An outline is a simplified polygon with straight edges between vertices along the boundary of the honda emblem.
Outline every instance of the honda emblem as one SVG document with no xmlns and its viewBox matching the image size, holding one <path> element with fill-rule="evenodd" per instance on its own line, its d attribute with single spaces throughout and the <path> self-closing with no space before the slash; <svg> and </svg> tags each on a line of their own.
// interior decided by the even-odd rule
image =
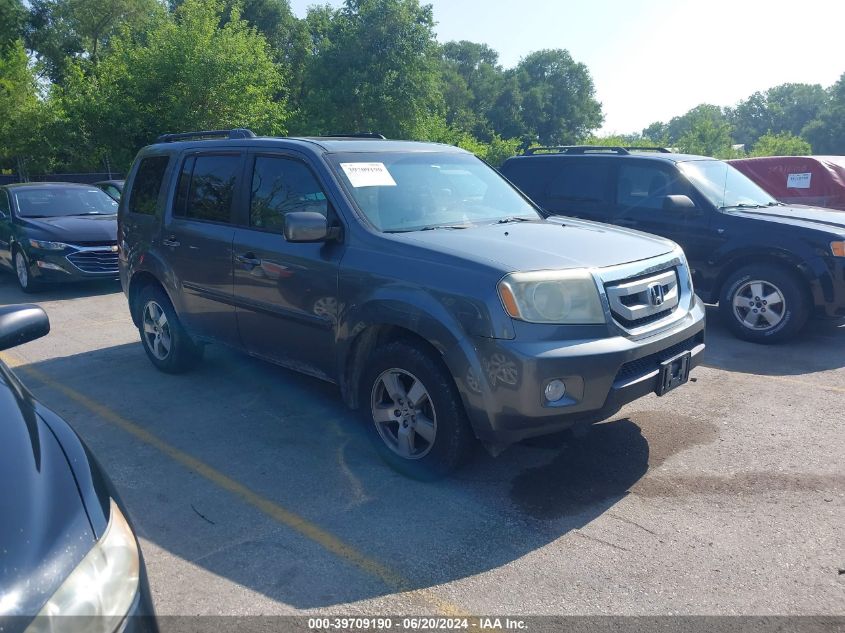
<svg viewBox="0 0 845 633">
<path fill-rule="evenodd" d="M 662 284 L 653 284 L 648 287 L 649 297 L 651 304 L 656 307 L 662 305 L 665 299 L 665 292 L 664 288 Z"/>
</svg>

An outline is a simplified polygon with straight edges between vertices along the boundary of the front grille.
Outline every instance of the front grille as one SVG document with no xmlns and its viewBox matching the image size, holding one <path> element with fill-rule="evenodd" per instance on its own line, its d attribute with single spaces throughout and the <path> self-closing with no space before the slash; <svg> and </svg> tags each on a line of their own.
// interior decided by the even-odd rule
<svg viewBox="0 0 845 633">
<path fill-rule="evenodd" d="M 635 277 L 605 285 L 605 290 L 613 317 L 622 326 L 629 329 L 641 327 L 660 320 L 670 315 L 678 307 L 680 299 L 680 290 L 677 273 L 673 268 L 645 276 Z"/>
<path fill-rule="evenodd" d="M 83 272 L 91 274 L 118 274 L 118 254 L 108 249 L 101 250 L 81 251 L 67 255 L 67 259 L 75 266 Z"/>
<path fill-rule="evenodd" d="M 644 375 L 658 368 L 662 362 L 686 351 L 690 351 L 695 347 L 703 342 L 703 333 L 699 333 L 691 338 L 649 355 L 626 363 L 621 367 L 616 376 L 614 383 L 624 383 L 630 380 Z"/>
</svg>

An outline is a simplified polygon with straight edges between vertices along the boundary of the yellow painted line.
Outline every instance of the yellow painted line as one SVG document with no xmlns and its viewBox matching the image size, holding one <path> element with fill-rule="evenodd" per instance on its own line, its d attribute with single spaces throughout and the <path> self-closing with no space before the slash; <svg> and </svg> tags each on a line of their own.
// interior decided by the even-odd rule
<svg viewBox="0 0 845 633">
<path fill-rule="evenodd" d="M 0 357 L 9 367 L 14 367 L 45 385 L 60 392 L 92 413 L 158 450 L 185 467 L 196 472 L 217 486 L 228 491 L 259 510 L 277 522 L 292 529 L 348 563 L 369 574 L 378 578 L 387 586 L 397 592 L 406 592 L 416 596 L 445 615 L 452 616 L 464 615 L 462 610 L 440 599 L 430 591 L 423 589 L 413 590 L 411 582 L 393 570 L 368 557 L 329 532 L 295 513 L 264 497 L 191 455 L 169 444 L 150 432 L 83 394 L 49 377 L 39 370 L 29 366 L 23 366 L 26 361 L 15 355 L 3 351 Z"/>
</svg>

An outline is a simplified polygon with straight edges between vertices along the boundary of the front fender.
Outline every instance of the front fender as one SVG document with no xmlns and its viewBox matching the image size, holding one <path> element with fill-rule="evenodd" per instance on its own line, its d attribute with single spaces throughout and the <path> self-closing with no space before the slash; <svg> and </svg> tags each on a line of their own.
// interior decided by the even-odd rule
<svg viewBox="0 0 845 633">
<path fill-rule="evenodd" d="M 425 340 L 438 351 L 455 382 L 472 425 L 478 434 L 479 425 L 489 425 L 488 411 L 493 402 L 487 402 L 490 392 L 475 341 L 478 335 L 472 331 L 480 326 L 478 311 L 469 307 L 471 299 L 452 297 L 438 297 L 425 289 L 416 289 L 397 285 L 377 288 L 366 300 L 342 311 L 338 329 L 338 359 L 339 375 L 347 377 L 342 368 L 347 368 L 356 340 L 366 332 L 375 330 L 380 326 L 392 326 L 404 329 Z M 350 387 L 342 379 L 342 387 L 345 391 Z M 351 383 L 358 383 L 353 377 Z"/>
</svg>

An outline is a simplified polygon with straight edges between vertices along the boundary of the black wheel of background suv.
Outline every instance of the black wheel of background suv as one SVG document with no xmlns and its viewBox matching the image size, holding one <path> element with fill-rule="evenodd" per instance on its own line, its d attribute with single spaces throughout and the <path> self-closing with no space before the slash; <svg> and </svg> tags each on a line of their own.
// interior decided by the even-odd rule
<svg viewBox="0 0 845 633">
<path fill-rule="evenodd" d="M 761 264 L 746 266 L 736 271 L 725 281 L 720 298 L 720 311 L 726 324 L 737 337 L 756 343 L 771 343 L 783 341 L 792 337 L 802 329 L 810 315 L 810 305 L 802 283 L 795 273 L 775 265 Z"/>
<path fill-rule="evenodd" d="M 438 359 L 432 354 L 406 342 L 394 342 L 372 352 L 361 380 L 360 405 L 369 436 L 380 455 L 391 467 L 408 476 L 418 479 L 431 480 L 444 476 L 465 464 L 470 458 L 476 443 L 461 400 L 450 374 Z"/>
<path fill-rule="evenodd" d="M 35 292 L 38 288 L 37 284 L 32 278 L 30 272 L 30 264 L 24 252 L 18 247 L 14 249 L 13 264 L 17 281 L 20 288 L 23 292 L 28 293 Z"/>
<path fill-rule="evenodd" d="M 167 373 L 181 373 L 195 365 L 202 357 L 203 347 L 192 340 L 182 326 L 168 297 L 161 288 L 154 286 L 146 286 L 140 293 L 137 304 L 139 327 L 142 344 L 149 359 L 160 370 Z"/>
</svg>

